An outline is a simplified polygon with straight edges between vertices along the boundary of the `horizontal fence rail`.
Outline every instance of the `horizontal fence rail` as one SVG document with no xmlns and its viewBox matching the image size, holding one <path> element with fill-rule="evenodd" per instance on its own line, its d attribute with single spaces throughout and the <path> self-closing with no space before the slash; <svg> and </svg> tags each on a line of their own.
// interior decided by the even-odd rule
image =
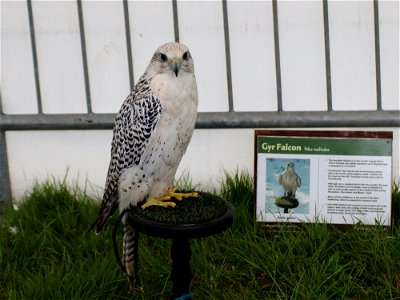
<svg viewBox="0 0 400 300">
<path fill-rule="evenodd" d="M 197 129 L 241 128 L 257 128 L 310 127 L 400 127 L 400 111 L 364 111 L 330 111 L 332 112 L 318 111 L 309 112 L 301 111 L 297 112 L 202 112 L 198 113 L 196 124 Z M 35 114 L 31 115 L 1 115 L 0 130 L 73 130 L 96 129 L 112 129 L 114 122 L 115 114 Z"/>
<path fill-rule="evenodd" d="M 283 109 L 281 69 L 279 26 L 279 2 L 275 0 L 271 1 L 272 9 L 275 59 L 276 92 L 277 111 L 234 112 L 234 105 L 232 80 L 230 31 L 228 17 L 228 1 L 221 1 L 222 9 L 226 71 L 228 111 L 224 112 L 199 112 L 196 124 L 196 129 L 241 128 L 283 128 L 306 127 L 400 127 L 400 110 L 382 110 L 381 95 L 381 65 L 379 9 L 379 0 L 373 0 L 375 73 L 376 77 L 376 110 L 356 111 L 334 111 L 332 105 L 331 58 L 328 1 L 322 0 L 325 66 L 326 96 L 326 111 L 287 111 Z M 82 57 L 86 103 L 88 113 L 80 114 L 43 114 L 42 94 L 36 43 L 35 20 L 31 0 L 27 0 L 27 9 L 34 75 L 38 114 L 5 114 L 2 110 L 0 93 L 0 211 L 11 201 L 11 195 L 6 140 L 6 131 L 35 130 L 91 130 L 112 129 L 115 117 L 115 113 L 93 113 L 89 81 L 90 73 L 88 65 L 85 33 L 84 26 L 85 22 L 81 0 L 76 1 L 77 6 Z M 124 20 L 124 26 L 126 41 L 127 60 L 131 89 L 133 84 L 133 66 L 131 32 L 129 14 L 129 1 L 123 0 Z M 173 28 L 175 42 L 180 40 L 178 14 L 179 1 L 172 0 Z"/>
</svg>

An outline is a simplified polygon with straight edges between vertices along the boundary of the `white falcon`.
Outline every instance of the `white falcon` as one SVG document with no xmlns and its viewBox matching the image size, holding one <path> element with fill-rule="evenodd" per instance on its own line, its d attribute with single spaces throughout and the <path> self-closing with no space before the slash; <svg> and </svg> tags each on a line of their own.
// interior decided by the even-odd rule
<svg viewBox="0 0 400 300">
<path fill-rule="evenodd" d="M 165 201 L 172 197 L 179 198 L 197 195 L 196 193 L 188 194 L 178 194 L 173 187 L 174 177 L 182 157 L 185 152 L 194 130 L 197 113 L 198 96 L 193 61 L 189 50 L 185 45 L 171 42 L 160 46 L 154 54 L 145 72 L 140 78 L 131 93 L 126 99 L 116 117 L 113 133 L 110 161 L 103 199 L 98 217 L 95 223 L 96 227 L 96 234 L 100 232 L 106 222 L 119 206 L 120 212 L 145 200 L 144 208 L 152 205 L 169 206 L 174 206 L 176 203 Z M 128 225 L 124 216 L 123 263 L 129 275 L 133 274 L 133 248 L 135 233 L 135 229 Z"/>
<path fill-rule="evenodd" d="M 282 185 L 283 188 L 285 192 L 285 196 L 289 198 L 295 198 L 295 194 L 297 190 L 301 185 L 301 179 L 299 175 L 295 172 L 294 167 L 294 163 L 290 162 L 286 166 L 285 170 L 281 173 L 278 176 L 278 181 L 280 185 Z"/>
</svg>

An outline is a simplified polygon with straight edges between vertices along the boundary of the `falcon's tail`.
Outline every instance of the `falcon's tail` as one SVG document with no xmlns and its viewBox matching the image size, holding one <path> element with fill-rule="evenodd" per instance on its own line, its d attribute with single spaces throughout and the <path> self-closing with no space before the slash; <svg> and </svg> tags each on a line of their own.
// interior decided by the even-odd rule
<svg viewBox="0 0 400 300">
<path fill-rule="evenodd" d="M 135 228 L 126 222 L 122 222 L 124 223 L 123 246 L 123 257 L 122 261 L 123 265 L 125 268 L 127 273 L 131 276 L 135 276 L 136 275 L 134 271 L 136 269 L 137 271 L 137 253 L 136 253 L 138 244 L 137 246 L 138 237 Z"/>
<path fill-rule="evenodd" d="M 111 218 L 115 211 L 117 210 L 118 206 L 118 198 L 117 194 L 113 194 L 109 199 L 108 201 L 103 200 L 103 202 L 100 208 L 98 216 L 94 222 L 90 227 L 88 231 L 89 233 L 93 228 L 97 228 L 95 230 L 96 234 L 99 234 L 102 229 L 109 218 Z"/>
</svg>

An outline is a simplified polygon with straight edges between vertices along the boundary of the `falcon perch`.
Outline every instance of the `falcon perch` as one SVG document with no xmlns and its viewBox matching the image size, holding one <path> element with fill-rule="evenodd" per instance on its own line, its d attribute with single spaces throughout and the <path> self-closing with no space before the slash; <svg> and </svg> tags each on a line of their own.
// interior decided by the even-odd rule
<svg viewBox="0 0 400 300">
<path fill-rule="evenodd" d="M 196 196 L 196 193 L 180 194 L 173 189 L 173 180 L 179 164 L 193 133 L 196 119 L 198 99 L 193 60 L 189 50 L 185 45 L 178 43 L 166 43 L 158 48 L 154 54 L 144 74 L 140 77 L 133 90 L 123 103 L 116 117 L 111 148 L 111 159 L 106 180 L 104 195 L 99 214 L 95 224 L 97 234 L 101 231 L 105 223 L 113 214 L 118 207 L 120 212 L 132 206 L 136 206 L 141 202 L 146 201 L 142 208 L 154 205 L 159 205 L 164 207 L 176 205 L 168 200 L 172 197 L 179 199 L 183 197 Z M 135 229 L 130 226 L 123 216 L 122 221 L 124 225 L 123 250 L 123 263 L 129 275 L 133 272 Z"/>
</svg>

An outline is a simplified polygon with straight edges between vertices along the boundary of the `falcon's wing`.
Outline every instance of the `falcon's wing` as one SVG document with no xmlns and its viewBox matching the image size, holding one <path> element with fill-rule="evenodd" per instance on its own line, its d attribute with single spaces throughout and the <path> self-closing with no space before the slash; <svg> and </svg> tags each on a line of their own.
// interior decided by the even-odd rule
<svg viewBox="0 0 400 300">
<path fill-rule="evenodd" d="M 296 184 L 297 182 L 297 187 L 300 187 L 301 185 L 301 177 L 296 174 L 297 175 L 297 179 Z"/>
<path fill-rule="evenodd" d="M 162 109 L 160 102 L 155 96 L 151 95 L 134 101 L 130 98 L 125 101 L 118 114 L 114 126 L 111 153 L 111 159 L 108 171 L 103 199 L 100 209 L 99 215 L 96 221 L 96 233 L 100 232 L 105 223 L 113 214 L 118 207 L 118 182 L 122 171 L 140 163 L 142 156 L 159 121 Z"/>
<path fill-rule="evenodd" d="M 278 181 L 279 185 L 282 185 L 282 173 L 278 174 Z"/>
</svg>

